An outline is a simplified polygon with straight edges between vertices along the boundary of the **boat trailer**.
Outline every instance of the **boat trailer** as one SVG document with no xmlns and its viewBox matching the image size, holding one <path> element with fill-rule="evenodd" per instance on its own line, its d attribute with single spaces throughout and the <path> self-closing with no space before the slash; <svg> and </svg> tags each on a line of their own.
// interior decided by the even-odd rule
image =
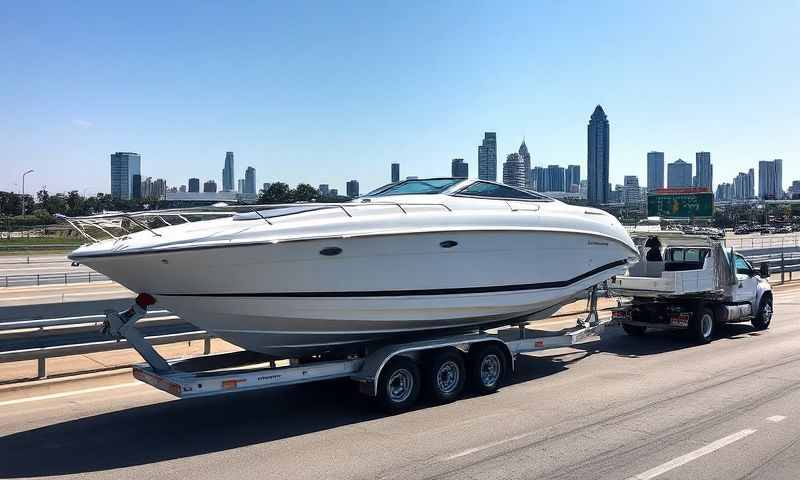
<svg viewBox="0 0 800 480">
<path fill-rule="evenodd" d="M 253 352 L 241 351 L 167 361 L 153 347 L 136 327 L 136 322 L 145 315 L 149 306 L 156 302 L 149 294 L 138 294 L 133 305 L 124 312 L 106 311 L 103 332 L 119 340 L 124 339 L 142 356 L 146 363 L 133 366 L 133 374 L 136 379 L 180 398 L 190 398 L 261 389 L 340 378 L 349 378 L 358 383 L 361 393 L 378 398 L 387 410 L 395 412 L 409 408 L 424 382 L 422 365 L 431 362 L 442 365 L 430 387 L 436 390 L 436 396 L 448 401 L 448 387 L 460 394 L 466 380 L 471 379 L 479 391 L 486 393 L 497 389 L 505 377 L 514 371 L 517 354 L 570 346 L 597 339 L 612 319 L 600 320 L 597 311 L 597 290 L 594 286 L 589 292 L 589 314 L 584 320 L 579 318 L 575 326 L 554 332 L 532 329 L 524 323 L 501 329 L 494 333 L 479 331 L 454 335 L 429 337 L 409 342 L 385 344 L 364 355 L 352 355 L 342 359 L 326 359 L 322 355 L 302 360 L 292 359 L 276 362 L 274 358 Z"/>
</svg>

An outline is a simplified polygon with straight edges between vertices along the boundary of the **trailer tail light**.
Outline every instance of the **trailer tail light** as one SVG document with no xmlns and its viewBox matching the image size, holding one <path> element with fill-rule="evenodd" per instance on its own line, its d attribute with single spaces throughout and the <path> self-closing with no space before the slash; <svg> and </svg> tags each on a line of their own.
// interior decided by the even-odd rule
<svg viewBox="0 0 800 480">
<path fill-rule="evenodd" d="M 623 310 L 615 310 L 613 311 L 612 312 L 612 319 L 616 319 L 619 320 L 624 319 L 628 317 L 628 312 Z"/>
</svg>

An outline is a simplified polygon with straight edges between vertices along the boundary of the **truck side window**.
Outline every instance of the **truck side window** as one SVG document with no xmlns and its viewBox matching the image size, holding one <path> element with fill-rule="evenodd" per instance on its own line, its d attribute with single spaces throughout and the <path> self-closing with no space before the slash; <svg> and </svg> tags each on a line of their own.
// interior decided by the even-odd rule
<svg viewBox="0 0 800 480">
<path fill-rule="evenodd" d="M 749 275 L 752 271 L 750 266 L 742 256 L 736 254 L 735 259 L 735 265 L 737 274 L 742 274 Z"/>
</svg>

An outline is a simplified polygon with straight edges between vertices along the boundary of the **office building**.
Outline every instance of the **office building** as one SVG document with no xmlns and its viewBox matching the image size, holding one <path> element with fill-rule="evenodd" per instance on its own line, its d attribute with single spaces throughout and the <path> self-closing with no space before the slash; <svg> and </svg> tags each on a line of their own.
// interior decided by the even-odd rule
<svg viewBox="0 0 800 480">
<path fill-rule="evenodd" d="M 338 189 L 331 189 L 330 192 L 330 196 L 333 197 L 337 197 L 339 196 L 338 191 Z"/>
<path fill-rule="evenodd" d="M 468 164 L 463 160 L 465 159 L 457 158 L 452 160 L 451 165 L 451 176 L 457 178 L 468 178 Z"/>
<path fill-rule="evenodd" d="M 356 180 L 351 180 L 346 183 L 346 192 L 348 197 L 354 198 L 359 196 L 359 182 Z"/>
<path fill-rule="evenodd" d="M 244 189 L 243 193 L 256 194 L 256 170 L 252 166 L 248 166 L 245 172 L 244 185 Z"/>
<path fill-rule="evenodd" d="M 147 177 L 141 181 L 141 191 L 140 189 L 141 198 L 146 199 L 152 198 L 153 187 L 152 189 L 153 184 L 152 177 Z"/>
<path fill-rule="evenodd" d="M 400 181 L 400 164 L 398 163 L 392 163 L 391 166 L 391 181 L 392 183 L 396 183 Z"/>
<path fill-rule="evenodd" d="M 725 202 L 734 200 L 734 185 L 731 183 L 721 183 L 716 187 L 715 198 L 716 201 L 725 201 Z"/>
<path fill-rule="evenodd" d="M 234 165 L 234 156 L 233 152 L 226 152 L 225 162 L 224 167 L 222 171 L 222 191 L 234 191 L 234 180 L 235 176 Z"/>
<path fill-rule="evenodd" d="M 320 184 L 318 188 L 319 194 L 323 197 L 327 197 L 330 193 L 329 184 Z"/>
<path fill-rule="evenodd" d="M 580 173 L 580 165 L 568 165 L 565 174 L 565 191 L 569 192 L 573 191 L 573 186 L 577 187 L 575 191 L 579 191 L 579 186 L 581 182 Z"/>
<path fill-rule="evenodd" d="M 533 186 L 533 190 L 540 192 L 545 192 L 549 190 L 549 185 L 547 181 L 547 171 L 545 168 L 536 166 L 531 171 Z"/>
<path fill-rule="evenodd" d="M 188 183 L 188 191 L 191 192 L 199 192 L 200 182 L 199 178 L 189 178 Z"/>
<path fill-rule="evenodd" d="M 493 181 L 497 181 L 497 141 L 495 132 L 486 132 L 482 144 L 478 148 L 478 175 L 480 179 Z"/>
<path fill-rule="evenodd" d="M 180 186 L 178 190 L 180 192 L 187 192 L 187 186 L 185 185 L 180 185 Z M 199 189 L 199 183 L 198 185 L 198 191 Z"/>
<path fill-rule="evenodd" d="M 547 170 L 547 192 L 566 192 L 565 183 L 565 169 L 557 165 L 548 165 Z"/>
<path fill-rule="evenodd" d="M 141 180 L 141 157 L 138 153 L 130 152 L 117 152 L 110 155 L 111 189 L 111 196 L 115 199 L 128 200 L 139 197 L 134 195 L 134 175 L 138 175 L 139 181 Z"/>
<path fill-rule="evenodd" d="M 710 152 L 696 152 L 695 173 L 696 171 L 694 186 L 708 189 L 708 191 L 712 191 L 713 177 L 713 166 L 711 163 L 711 156 Z"/>
<path fill-rule="evenodd" d="M 588 203 L 592 205 L 608 203 L 609 167 L 609 160 L 610 152 L 609 148 L 610 126 L 606 115 L 601 106 L 598 104 L 591 116 L 587 129 L 587 143 L 588 150 L 587 157 Z"/>
<path fill-rule="evenodd" d="M 524 163 L 519 153 L 512 153 L 507 155 L 507 158 L 503 165 L 503 183 L 507 185 L 518 187 L 525 187 L 525 181 L 526 177 Z"/>
<path fill-rule="evenodd" d="M 633 205 L 640 204 L 642 201 L 641 190 L 639 186 L 638 177 L 626 175 L 624 176 L 623 193 L 622 201 L 627 205 Z"/>
<path fill-rule="evenodd" d="M 204 183 L 203 188 L 203 192 L 217 192 L 217 185 L 215 181 L 213 180 L 209 180 L 205 182 Z"/>
<path fill-rule="evenodd" d="M 166 198 L 167 188 L 167 183 L 165 179 L 160 178 L 155 180 L 152 184 L 152 188 L 150 198 L 161 200 Z"/>
<path fill-rule="evenodd" d="M 783 195 L 782 180 L 782 159 L 776 159 L 772 161 L 759 161 L 759 199 L 782 199 Z"/>
<path fill-rule="evenodd" d="M 136 174 L 132 176 L 131 190 L 132 188 L 131 198 L 137 200 L 142 199 L 142 182 L 140 174 Z"/>
<path fill-rule="evenodd" d="M 652 151 L 647 153 L 647 188 L 648 192 L 653 192 L 658 189 L 664 188 L 664 152 Z"/>
<path fill-rule="evenodd" d="M 525 177 L 525 188 L 532 188 L 531 165 L 531 157 L 527 147 L 524 138 L 518 150 L 518 153 L 522 160 L 524 165 Z"/>
<path fill-rule="evenodd" d="M 680 159 L 679 159 L 674 162 L 668 164 L 667 169 L 667 184 L 668 188 L 685 188 L 693 186 L 692 165 Z"/>
</svg>

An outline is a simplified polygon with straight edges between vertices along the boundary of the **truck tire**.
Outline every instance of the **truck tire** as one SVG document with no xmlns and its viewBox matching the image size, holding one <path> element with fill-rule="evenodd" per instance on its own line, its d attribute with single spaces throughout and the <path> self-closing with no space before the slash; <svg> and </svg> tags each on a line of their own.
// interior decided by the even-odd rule
<svg viewBox="0 0 800 480">
<path fill-rule="evenodd" d="M 469 364 L 467 373 L 471 389 L 479 394 L 487 394 L 492 393 L 498 389 L 504 379 L 506 372 L 506 362 L 505 353 L 501 347 L 491 343 L 480 345 L 475 347 L 475 349 L 470 351 L 469 360 Z"/>
<path fill-rule="evenodd" d="M 448 348 L 434 353 L 426 362 L 425 375 L 425 385 L 428 396 L 436 403 L 445 403 L 452 402 L 460 396 L 463 390 L 466 379 L 466 370 L 463 355 L 458 349 Z"/>
<path fill-rule="evenodd" d="M 421 384 L 421 377 L 419 368 L 414 361 L 406 357 L 399 356 L 390 360 L 381 372 L 377 393 L 377 400 L 382 410 L 388 413 L 393 414 L 409 410 L 414 404 L 419 396 Z"/>
<path fill-rule="evenodd" d="M 771 322 L 773 312 L 772 297 L 765 295 L 761 300 L 758 312 L 751 322 L 753 327 L 757 330 L 764 330 L 768 328 Z"/>
<path fill-rule="evenodd" d="M 641 336 L 645 334 L 647 327 L 643 326 L 630 325 L 623 323 L 622 326 L 623 330 L 630 336 Z"/>
<path fill-rule="evenodd" d="M 713 311 L 710 309 L 702 306 L 696 310 L 689 324 L 689 331 L 694 340 L 699 344 L 705 344 L 711 341 L 715 332 L 715 320 Z"/>
</svg>

